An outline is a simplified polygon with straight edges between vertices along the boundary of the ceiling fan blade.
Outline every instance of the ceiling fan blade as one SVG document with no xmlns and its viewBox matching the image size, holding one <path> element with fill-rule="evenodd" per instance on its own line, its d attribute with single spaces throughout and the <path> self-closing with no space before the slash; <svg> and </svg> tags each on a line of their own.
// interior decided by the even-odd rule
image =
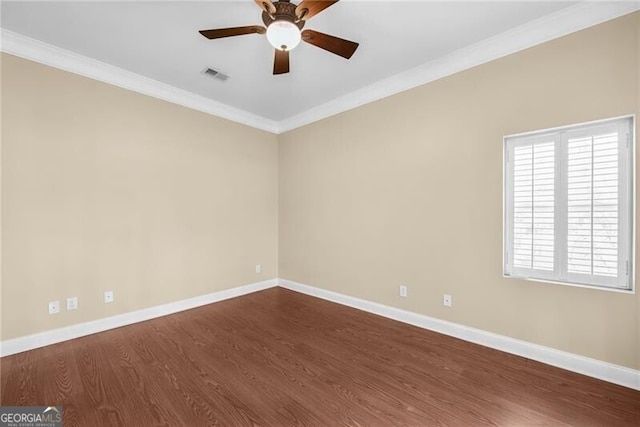
<svg viewBox="0 0 640 427">
<path fill-rule="evenodd" d="M 329 35 L 312 30 L 304 30 L 302 33 L 302 40 L 308 43 L 348 59 L 350 59 L 360 44 L 354 42 Z"/>
<path fill-rule="evenodd" d="M 290 71 L 289 56 L 289 51 L 276 49 L 275 54 L 273 74 L 275 75 L 288 73 Z"/>
<path fill-rule="evenodd" d="M 243 27 L 235 27 L 218 29 L 204 30 L 199 31 L 203 36 L 209 39 L 215 39 L 227 37 L 243 35 L 250 34 L 263 34 L 266 32 L 266 28 L 259 26 L 245 26 Z"/>
<path fill-rule="evenodd" d="M 302 20 L 307 20 L 311 18 L 324 10 L 329 7 L 338 2 L 338 0 L 303 0 L 296 8 L 295 12 L 297 17 Z"/>
<path fill-rule="evenodd" d="M 265 12 L 271 15 L 275 14 L 276 12 L 276 8 L 273 4 L 271 0 L 254 0 L 257 5 Z"/>
</svg>

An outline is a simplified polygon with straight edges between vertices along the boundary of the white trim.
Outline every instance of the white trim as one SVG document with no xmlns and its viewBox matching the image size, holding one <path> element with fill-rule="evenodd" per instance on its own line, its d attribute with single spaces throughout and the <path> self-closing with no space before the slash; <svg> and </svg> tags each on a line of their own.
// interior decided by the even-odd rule
<svg viewBox="0 0 640 427">
<path fill-rule="evenodd" d="M 474 328 L 376 303 L 307 285 L 284 279 L 279 279 L 278 283 L 280 287 L 330 301 L 423 328 L 519 356 L 620 385 L 634 389 L 640 390 L 640 371 L 563 351 L 539 345 Z"/>
<path fill-rule="evenodd" d="M 280 134 L 439 79 L 589 27 L 640 10 L 640 1 L 616 2 L 600 2 L 584 1 L 577 4 L 492 37 L 443 57 L 390 77 L 278 122 L 174 87 L 137 74 L 22 35 L 1 28 L 0 50 L 7 53 L 147 95 L 276 134 Z"/>
<path fill-rule="evenodd" d="M 0 27 L 0 35 L 2 42 L 0 48 L 3 52 L 113 85 L 179 105 L 219 117 L 273 133 L 277 133 L 279 127 L 277 122 L 178 88 L 108 64 L 25 36 Z"/>
<path fill-rule="evenodd" d="M 631 119 L 634 124 L 636 120 L 636 114 L 634 113 L 605 118 L 593 120 L 580 123 L 575 123 L 567 125 L 561 125 L 549 128 L 538 130 L 527 131 L 503 136 L 503 144 L 506 139 L 523 138 L 539 135 L 547 134 L 551 134 L 563 131 L 579 128 L 593 127 L 620 120 Z"/>
<path fill-rule="evenodd" d="M 584 1 L 577 4 L 525 24 L 435 60 L 377 82 L 286 119 L 280 122 L 280 133 L 288 131 L 425 84 L 523 50 L 618 17 L 640 10 L 640 2 L 636 1 L 612 3 Z"/>
<path fill-rule="evenodd" d="M 255 283 L 175 302 L 88 322 L 0 342 L 0 356 L 6 356 L 148 320 L 259 291 L 277 286 L 361 310 L 485 346 L 627 387 L 640 390 L 640 371 L 512 338 L 505 336 L 407 311 L 307 285 L 284 279 L 273 279 Z"/>
<path fill-rule="evenodd" d="M 259 291 L 277 286 L 277 279 L 264 281 L 228 289 L 192 298 L 127 313 L 39 333 L 7 340 L 0 342 L 0 356 L 2 357 L 93 334 L 179 312 L 236 297 Z"/>
</svg>

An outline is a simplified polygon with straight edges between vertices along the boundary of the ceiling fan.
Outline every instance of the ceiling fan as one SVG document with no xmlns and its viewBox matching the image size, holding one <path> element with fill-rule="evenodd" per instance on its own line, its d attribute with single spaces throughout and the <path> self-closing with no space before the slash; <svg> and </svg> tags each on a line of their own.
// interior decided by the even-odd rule
<svg viewBox="0 0 640 427">
<path fill-rule="evenodd" d="M 289 64 L 289 52 L 297 46 L 301 40 L 347 59 L 351 58 L 360 44 L 312 30 L 302 30 L 307 20 L 318 14 L 339 0 L 303 0 L 298 6 L 288 0 L 281 0 L 273 2 L 269 0 L 254 0 L 262 10 L 262 19 L 266 27 L 256 25 L 250 26 L 205 30 L 199 31 L 206 38 L 213 39 L 250 34 L 266 34 L 268 40 L 275 49 L 273 75 L 288 73 L 290 69 Z"/>
</svg>

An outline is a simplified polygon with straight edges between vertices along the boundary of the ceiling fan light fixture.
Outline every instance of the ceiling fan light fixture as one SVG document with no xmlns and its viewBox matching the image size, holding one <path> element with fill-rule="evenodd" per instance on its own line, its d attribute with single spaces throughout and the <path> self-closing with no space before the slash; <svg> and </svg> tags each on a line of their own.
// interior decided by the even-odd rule
<svg viewBox="0 0 640 427">
<path fill-rule="evenodd" d="M 301 33 L 299 28 L 291 22 L 284 20 L 276 20 L 269 25 L 266 32 L 267 38 L 271 45 L 276 49 L 289 51 L 295 48 L 301 42 Z"/>
</svg>

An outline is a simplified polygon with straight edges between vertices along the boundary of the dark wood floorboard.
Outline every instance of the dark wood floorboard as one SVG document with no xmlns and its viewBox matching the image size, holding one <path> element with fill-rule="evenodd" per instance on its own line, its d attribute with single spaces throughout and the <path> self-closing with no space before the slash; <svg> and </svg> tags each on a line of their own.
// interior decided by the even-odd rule
<svg viewBox="0 0 640 427">
<path fill-rule="evenodd" d="M 184 426 L 287 425 L 336 426 L 515 425 L 640 426 L 640 392 L 615 385 L 280 288 L 265 291 L 0 359 L 0 405 L 62 405 L 65 426 Z"/>
</svg>

